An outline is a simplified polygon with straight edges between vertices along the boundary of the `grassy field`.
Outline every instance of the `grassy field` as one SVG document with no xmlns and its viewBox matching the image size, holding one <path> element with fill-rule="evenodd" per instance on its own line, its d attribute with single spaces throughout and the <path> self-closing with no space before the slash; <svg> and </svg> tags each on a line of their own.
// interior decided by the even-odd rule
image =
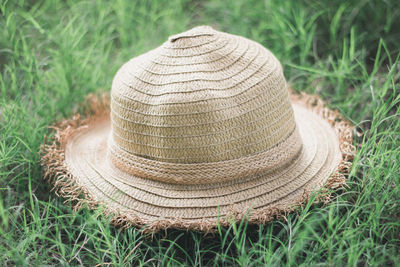
<svg viewBox="0 0 400 267">
<path fill-rule="evenodd" d="M 171 0 L 165 1 L 64 1 L 52 0 L 46 1 L 0 0 L 0 263 L 6 266 L 75 265 L 131 265 L 170 266 L 179 265 L 246 266 L 275 265 L 295 266 L 299 265 L 362 266 L 400 265 L 400 20 L 400 1 L 279 0 L 261 1 L 252 0 L 202 1 Z M 56 120 L 74 114 L 87 93 L 109 90 L 113 76 L 122 63 L 135 56 L 159 45 L 170 35 L 200 24 L 209 24 L 220 30 L 242 35 L 260 42 L 274 53 L 283 63 L 286 78 L 295 90 L 320 93 L 331 107 L 339 110 L 356 125 L 362 136 L 357 137 L 358 149 L 348 180 L 349 189 L 335 192 L 333 202 L 327 205 L 306 206 L 282 219 L 258 227 L 241 224 L 223 230 L 212 236 L 204 236 L 200 233 L 173 230 L 150 237 L 142 235 L 139 229 L 119 230 L 109 225 L 109 220 L 100 213 L 83 209 L 75 213 L 70 205 L 50 192 L 51 187 L 42 181 L 39 151 L 44 136 L 52 133 L 47 127 Z"/>
</svg>

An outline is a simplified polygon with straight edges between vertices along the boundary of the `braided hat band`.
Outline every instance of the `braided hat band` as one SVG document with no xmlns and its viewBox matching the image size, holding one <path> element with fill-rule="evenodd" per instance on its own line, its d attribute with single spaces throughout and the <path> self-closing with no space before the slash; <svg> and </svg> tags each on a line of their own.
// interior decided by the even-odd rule
<svg viewBox="0 0 400 267">
<path fill-rule="evenodd" d="M 110 97 L 101 101 L 91 98 L 93 114 L 84 120 L 76 118 L 60 127 L 52 145 L 45 146 L 43 160 L 48 176 L 52 175 L 59 192 L 67 198 L 104 206 L 106 211 L 115 215 L 114 222 L 126 225 L 146 225 L 150 229 L 161 229 L 169 227 L 204 230 L 213 229 L 218 223 L 227 224 L 231 218 L 240 219 L 252 209 L 249 219 L 252 223 L 266 222 L 282 212 L 287 212 L 306 199 L 309 194 L 327 184 L 337 186 L 344 183 L 344 173 L 354 152 L 352 141 L 352 127 L 341 115 L 326 108 L 319 98 L 306 95 L 299 96 L 290 93 L 280 63 L 272 53 L 261 45 L 246 38 L 217 31 L 207 26 L 200 26 L 186 32 L 172 36 L 158 48 L 131 59 L 120 68 L 114 78 Z"/>
</svg>

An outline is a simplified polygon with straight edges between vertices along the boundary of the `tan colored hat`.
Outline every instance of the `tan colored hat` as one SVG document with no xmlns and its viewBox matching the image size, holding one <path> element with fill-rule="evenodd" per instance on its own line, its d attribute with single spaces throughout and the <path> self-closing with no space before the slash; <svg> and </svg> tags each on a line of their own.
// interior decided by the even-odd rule
<svg viewBox="0 0 400 267">
<path fill-rule="evenodd" d="M 59 124 L 52 144 L 44 146 L 43 162 L 46 167 L 46 175 L 52 178 L 57 193 L 73 201 L 79 207 L 84 203 L 101 205 L 105 212 L 115 215 L 113 223 L 128 225 L 147 225 L 148 229 L 158 230 L 170 227 L 208 231 L 214 228 L 218 222 L 223 225 L 246 216 L 250 223 L 266 222 L 304 202 L 312 192 L 324 186 L 333 188 L 344 184 L 344 173 L 349 167 L 354 148 L 352 144 L 352 125 L 338 113 L 326 108 L 318 97 L 290 93 L 279 62 L 271 52 L 258 43 L 245 38 L 217 31 L 207 26 L 200 26 L 183 33 L 172 36 L 159 47 L 132 59 L 121 67 L 113 80 L 111 97 L 100 100 L 90 96 L 91 112 L 84 120 L 78 115 Z"/>
</svg>

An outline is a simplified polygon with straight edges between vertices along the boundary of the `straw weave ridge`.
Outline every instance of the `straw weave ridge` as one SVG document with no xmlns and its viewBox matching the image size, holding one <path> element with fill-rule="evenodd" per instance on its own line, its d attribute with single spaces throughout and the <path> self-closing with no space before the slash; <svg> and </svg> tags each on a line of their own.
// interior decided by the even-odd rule
<svg viewBox="0 0 400 267">
<path fill-rule="evenodd" d="M 216 31 L 205 25 L 171 37 L 159 47 L 133 59 L 123 65 L 114 78 L 110 97 L 88 96 L 89 109 L 83 119 L 78 115 L 55 126 L 56 132 L 51 144 L 43 146 L 42 162 L 45 167 L 45 177 L 52 181 L 56 192 L 79 207 L 86 203 L 91 207 L 103 206 L 106 213 L 113 215 L 113 224 L 128 226 L 146 226 L 147 230 L 155 231 L 168 228 L 194 229 L 207 232 L 213 231 L 218 223 L 224 225 L 246 218 L 252 223 L 262 223 L 283 215 L 306 201 L 312 192 L 321 189 L 318 200 L 327 201 L 331 193 L 326 188 L 336 188 L 345 185 L 345 175 L 350 168 L 354 150 L 351 124 L 336 111 L 329 110 L 320 98 L 304 94 L 300 95 L 289 92 L 279 61 L 264 47 L 245 38 Z"/>
</svg>

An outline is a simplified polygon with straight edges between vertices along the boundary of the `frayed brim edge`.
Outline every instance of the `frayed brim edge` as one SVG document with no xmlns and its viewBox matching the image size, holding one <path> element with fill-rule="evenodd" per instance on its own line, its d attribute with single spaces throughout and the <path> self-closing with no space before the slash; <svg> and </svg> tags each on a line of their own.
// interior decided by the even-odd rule
<svg viewBox="0 0 400 267">
<path fill-rule="evenodd" d="M 51 184 L 56 195 L 64 198 L 66 202 L 70 202 L 75 212 L 85 206 L 92 209 L 101 208 L 104 214 L 111 217 L 111 224 L 119 227 L 126 228 L 133 226 L 143 228 L 143 233 L 153 233 L 170 228 L 200 231 L 206 233 L 216 232 L 218 226 L 226 227 L 231 224 L 245 219 L 251 224 L 262 224 L 275 219 L 285 219 L 287 214 L 309 201 L 311 193 L 305 191 L 291 206 L 282 206 L 270 207 L 263 209 L 240 211 L 233 206 L 229 215 L 221 217 L 217 220 L 209 220 L 189 221 L 177 218 L 171 219 L 162 219 L 154 221 L 146 221 L 134 214 L 128 214 L 117 209 L 103 205 L 92 196 L 85 187 L 81 185 L 69 171 L 65 163 L 65 146 L 69 138 L 81 130 L 109 115 L 110 111 L 110 97 L 105 93 L 100 96 L 92 94 L 87 95 L 84 116 L 77 114 L 70 119 L 65 119 L 51 127 L 55 132 L 48 144 L 45 136 L 41 151 L 41 163 L 44 168 L 44 179 Z M 303 93 L 299 94 L 291 91 L 290 96 L 292 101 L 311 110 L 329 123 L 336 131 L 339 141 L 342 158 L 336 170 L 329 178 L 325 184 L 317 193 L 314 202 L 328 203 L 332 196 L 332 189 L 342 188 L 346 186 L 346 177 L 350 170 L 356 150 L 353 144 L 353 125 L 336 110 L 329 109 L 326 104 L 319 96 Z"/>
</svg>

